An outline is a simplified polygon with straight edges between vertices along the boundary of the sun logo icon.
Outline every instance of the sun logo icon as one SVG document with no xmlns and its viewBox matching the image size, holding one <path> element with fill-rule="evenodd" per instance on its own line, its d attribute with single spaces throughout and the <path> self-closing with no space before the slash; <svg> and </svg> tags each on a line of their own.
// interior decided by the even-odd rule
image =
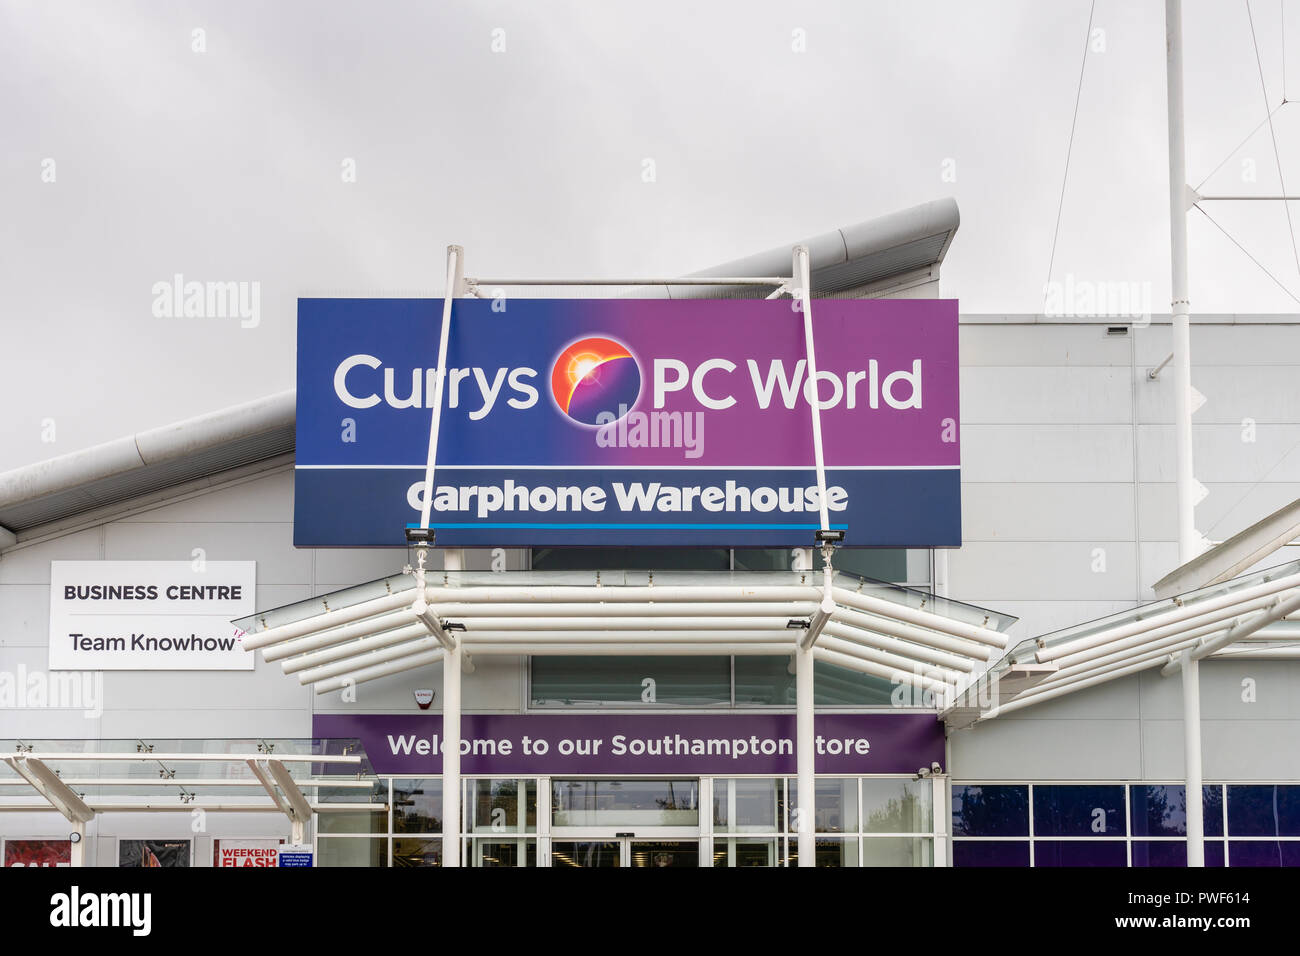
<svg viewBox="0 0 1300 956">
<path fill-rule="evenodd" d="M 636 360 L 626 346 L 615 340 L 602 337 L 588 337 L 574 342 L 562 351 L 555 361 L 551 376 L 551 388 L 557 406 L 574 421 L 587 425 L 605 424 L 623 417 L 635 404 L 640 394 L 642 379 Z"/>
</svg>

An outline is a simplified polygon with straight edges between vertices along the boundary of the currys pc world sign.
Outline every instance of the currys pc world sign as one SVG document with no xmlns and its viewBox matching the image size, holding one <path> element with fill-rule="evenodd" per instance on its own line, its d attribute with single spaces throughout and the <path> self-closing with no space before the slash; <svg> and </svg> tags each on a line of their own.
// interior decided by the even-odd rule
<svg viewBox="0 0 1300 956">
<path fill-rule="evenodd" d="M 820 407 L 829 520 L 851 546 L 960 546 L 960 508 L 957 303 L 952 300 L 816 300 L 813 309 L 817 377 L 808 379 L 802 315 L 785 300 L 461 300 L 453 303 L 431 519 L 440 546 L 611 545 L 810 546 L 819 523 L 821 496 L 815 474 L 810 401 Z M 299 546 L 402 546 L 405 527 L 420 520 L 442 310 L 439 299 L 299 299 L 294 543 Z"/>
</svg>

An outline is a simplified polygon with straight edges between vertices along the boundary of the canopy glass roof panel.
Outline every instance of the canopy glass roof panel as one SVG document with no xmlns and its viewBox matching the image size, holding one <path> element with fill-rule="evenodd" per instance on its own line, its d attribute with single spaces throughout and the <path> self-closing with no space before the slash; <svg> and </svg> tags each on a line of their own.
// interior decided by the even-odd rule
<svg viewBox="0 0 1300 956">
<path fill-rule="evenodd" d="M 0 739 L 0 757 L 19 755 L 38 759 L 55 772 L 74 792 L 85 798 L 133 798 L 168 803 L 190 794 L 224 802 L 265 804 L 267 793 L 244 759 L 282 760 L 284 768 L 299 785 L 309 800 L 328 799 L 356 802 L 383 802 L 387 797 L 358 740 L 317 738 L 233 739 Z M 31 803 L 36 794 L 30 784 L 6 763 L 0 762 L 0 809 L 7 803 Z M 326 763 L 285 758 L 330 754 L 360 756 L 360 764 Z M 313 781 L 328 782 L 328 787 L 315 785 Z"/>
<path fill-rule="evenodd" d="M 474 588 L 553 587 L 710 587 L 737 585 L 756 588 L 802 586 L 821 588 L 823 579 L 821 571 L 574 570 L 554 571 L 433 571 L 428 571 L 428 587 Z M 833 586 L 897 604 L 938 614 L 961 622 L 1005 632 L 1018 618 L 1012 615 L 937 596 L 929 592 L 837 571 L 834 575 Z M 301 621 L 388 595 L 414 590 L 414 577 L 403 572 L 238 619 L 232 623 L 248 633 Z"/>
<path fill-rule="evenodd" d="M 1300 561 L 1295 561 L 1192 591 L 1170 598 L 1153 602 L 1026 640 L 1015 645 L 998 665 L 999 669 L 1013 663 L 1029 663 L 1034 661 L 1036 653 L 1040 648 L 1050 648 L 1128 624 L 1152 618 L 1180 607 L 1191 607 L 1262 584 L 1300 573 Z M 1293 622 L 1278 622 L 1283 625 L 1289 625 Z"/>
</svg>

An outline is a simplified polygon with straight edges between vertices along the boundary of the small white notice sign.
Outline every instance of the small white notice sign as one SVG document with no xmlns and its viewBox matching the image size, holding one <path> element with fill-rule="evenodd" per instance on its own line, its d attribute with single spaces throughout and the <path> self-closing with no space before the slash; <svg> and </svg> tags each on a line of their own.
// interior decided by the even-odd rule
<svg viewBox="0 0 1300 956">
<path fill-rule="evenodd" d="M 255 613 L 255 561 L 206 561 L 199 564 L 183 561 L 51 561 L 49 670 L 253 670 L 254 655 L 242 650 L 242 635 L 230 621 Z"/>
</svg>

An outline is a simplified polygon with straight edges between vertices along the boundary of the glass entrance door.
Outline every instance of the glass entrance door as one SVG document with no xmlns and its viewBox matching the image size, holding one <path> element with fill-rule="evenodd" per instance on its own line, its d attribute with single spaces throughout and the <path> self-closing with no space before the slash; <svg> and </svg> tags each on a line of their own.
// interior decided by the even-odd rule
<svg viewBox="0 0 1300 956">
<path fill-rule="evenodd" d="M 695 840 L 641 840 L 628 838 L 623 841 L 625 846 L 625 854 L 629 865 L 634 868 L 659 868 L 682 867 L 694 868 L 699 866 L 699 843 Z"/>
<path fill-rule="evenodd" d="M 553 842 L 551 850 L 551 866 L 561 868 L 612 868 L 625 866 L 624 859 L 624 848 L 626 841 L 617 839 L 593 839 L 589 840 L 557 840 Z"/>
<path fill-rule="evenodd" d="M 642 839 L 626 836 L 594 836 L 577 839 L 557 839 L 553 841 L 551 851 L 551 866 L 559 868 L 662 868 L 699 866 L 699 841 L 692 839 Z"/>
<path fill-rule="evenodd" d="M 696 778 L 633 779 L 573 778 L 551 780 L 550 861 L 551 867 L 624 867 L 639 868 L 696 867 L 700 866 L 700 781 Z"/>
</svg>

